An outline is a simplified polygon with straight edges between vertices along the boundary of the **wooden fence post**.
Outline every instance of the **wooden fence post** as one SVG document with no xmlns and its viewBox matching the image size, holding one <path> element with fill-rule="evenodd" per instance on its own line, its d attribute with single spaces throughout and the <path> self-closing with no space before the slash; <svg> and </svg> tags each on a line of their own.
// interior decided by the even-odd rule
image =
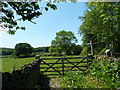
<svg viewBox="0 0 120 90">
<path fill-rule="evenodd" d="M 62 59 L 62 73 L 64 76 L 64 59 Z"/>
<path fill-rule="evenodd" d="M 89 56 L 87 52 L 86 56 L 87 62 L 87 66 L 89 69 Z"/>
<path fill-rule="evenodd" d="M 86 56 L 87 62 L 87 66 L 89 69 L 89 59 L 87 58 L 89 58 L 87 54 Z"/>
</svg>

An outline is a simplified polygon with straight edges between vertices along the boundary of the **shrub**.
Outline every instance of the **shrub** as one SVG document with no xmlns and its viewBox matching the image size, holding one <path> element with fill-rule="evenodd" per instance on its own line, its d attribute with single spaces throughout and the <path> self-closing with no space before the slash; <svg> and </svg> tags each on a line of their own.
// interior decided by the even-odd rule
<svg viewBox="0 0 120 90">
<path fill-rule="evenodd" d="M 85 75 L 83 74 L 79 74 L 79 72 L 71 72 L 71 71 L 67 73 L 66 74 L 62 79 L 62 85 L 60 85 L 64 88 L 68 88 L 72 89 L 77 88 L 77 89 L 82 88 L 106 88 L 107 86 L 105 83 L 99 80 L 96 80 L 98 79 L 90 74 Z"/>
<path fill-rule="evenodd" d="M 118 88 L 119 85 L 118 84 L 120 77 L 119 75 L 120 71 L 120 67 L 118 67 L 120 64 L 119 62 L 112 62 L 112 64 L 110 60 L 105 60 L 101 61 L 94 59 L 92 65 L 90 67 L 89 72 L 88 70 L 87 74 L 79 74 L 79 72 L 70 72 L 66 73 L 64 77 L 61 79 L 63 83 L 62 82 L 62 87 L 67 88 Z"/>
<path fill-rule="evenodd" d="M 99 53 L 99 55 L 103 55 L 106 49 L 107 48 L 103 48 Z"/>
<path fill-rule="evenodd" d="M 119 71 L 120 73 L 120 70 L 118 68 L 118 62 L 114 63 L 116 62 L 112 63 L 111 62 L 110 60 L 105 60 L 101 61 L 97 60 L 94 60 L 92 65 L 91 68 L 90 73 L 96 77 L 97 78 L 103 81 L 108 84 L 108 88 L 117 88 L 118 84 L 118 79 L 120 78 L 118 74 Z"/>
<path fill-rule="evenodd" d="M 89 46 L 85 46 L 82 51 L 81 50 L 80 56 L 84 56 L 90 52 L 89 49 L 90 51 L 90 47 Z"/>
</svg>

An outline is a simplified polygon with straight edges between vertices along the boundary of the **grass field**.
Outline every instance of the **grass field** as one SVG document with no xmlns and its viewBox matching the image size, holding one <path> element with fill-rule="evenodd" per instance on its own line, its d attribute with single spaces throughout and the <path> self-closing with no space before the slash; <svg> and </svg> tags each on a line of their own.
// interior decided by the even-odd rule
<svg viewBox="0 0 120 90">
<path fill-rule="evenodd" d="M 109 81 L 113 79 L 116 80 L 116 78 L 114 74 L 114 73 L 110 75 L 112 75 L 112 79 L 111 79 L 109 75 L 106 71 L 110 71 L 105 67 L 109 66 L 109 63 L 107 63 L 107 65 L 104 65 L 104 63 L 106 64 L 104 61 L 102 65 L 102 63 L 98 63 L 96 64 L 95 62 L 95 67 L 93 64 L 94 68 L 91 70 L 92 71 L 85 76 L 81 76 L 84 74 L 77 74 L 77 72 L 72 71 L 72 72 L 69 73 L 65 72 L 65 77 L 58 77 L 61 75 L 55 75 L 55 76 L 59 81 L 54 80 L 54 81 L 51 81 L 53 85 L 53 88 L 55 83 L 56 85 L 56 81 L 57 82 L 61 84 L 60 87 L 66 88 L 71 87 L 71 88 L 84 86 L 86 88 L 92 88 L 90 87 L 99 88 L 97 87 L 102 88 L 108 88 L 113 86 L 110 86 L 110 83 L 114 83 L 115 84 L 114 87 L 116 87 L 116 82 L 110 81 L 112 82 L 108 83 Z M 35 57 L 23 58 L 15 58 L 5 57 L 3 58 L 2 59 L 2 72 L 13 72 L 11 71 L 15 69 L 19 69 L 25 64 L 27 64 L 35 60 Z M 46 62 L 49 63 L 55 63 L 58 59 L 53 60 L 49 60 L 47 59 Z M 79 60 L 81 61 L 83 59 L 69 59 L 69 61 L 77 62 L 75 61 Z M 59 58 L 66 57 L 80 57 L 79 55 L 77 56 L 59 56 Z M 40 57 L 43 58 L 57 58 L 54 56 L 55 57 L 51 56 L 43 56 L 45 57 Z M 62 67 L 62 64 L 55 64 L 54 67 Z M 48 72 L 44 74 L 57 74 L 55 73 L 59 74 L 56 72 Z M 80 63 L 79 66 L 83 66 L 87 64 L 88 63 Z M 42 67 L 46 67 L 47 68 L 48 66 L 44 64 L 41 64 Z M 96 69 L 96 67 L 99 67 L 102 66 L 101 68 L 103 69 L 100 70 Z M 66 66 L 70 66 L 73 64 L 63 64 Z M 48 71 L 54 71 L 51 67 Z M 94 76 L 95 72 L 98 76 Z M 105 72 L 107 75 L 108 76 L 103 75 Z M 114 71 L 114 67 L 113 69 L 109 69 L 113 71 Z M 103 77 L 98 77 L 99 75 L 99 74 Z M 61 63 L 61 61 L 60 61 L 57 63 Z M 82 67 L 80 68 L 84 69 L 84 67 Z M 59 68 L 57 68 L 55 69 L 59 70 Z M 69 70 L 71 68 L 68 68 L 68 72 Z M 103 81 L 102 79 L 100 79 L 98 78 L 103 78 Z M 78 71 L 78 73 L 81 73 L 81 72 Z M 107 80 L 105 83 L 104 79 L 105 80 Z M 78 69 L 76 68 L 75 68 L 73 69 Z M 64 62 L 66 62 L 65 60 Z M 66 68 L 65 70 L 67 70 Z M 52 80 L 52 78 L 50 79 Z M 44 72 L 44 69 L 43 70 Z"/>
<path fill-rule="evenodd" d="M 2 72 L 12 72 L 13 69 L 21 69 L 19 68 L 25 64 L 27 64 L 33 61 L 35 59 L 33 58 L 16 58 L 18 59 L 12 58 L 2 58 Z"/>
<path fill-rule="evenodd" d="M 2 72 L 13 72 L 11 71 L 15 69 L 19 69 L 25 64 L 27 64 L 35 60 L 35 57 L 25 58 L 15 58 L 5 57 L 3 58 L 2 59 Z M 40 57 L 43 58 L 55 58 L 55 56 L 46 56 L 44 57 Z M 57 61 L 55 60 L 47 60 L 47 62 L 51 63 L 52 62 L 53 63 Z M 81 57 L 79 56 L 57 56 L 60 57 Z M 46 67 L 46 65 L 42 65 L 45 67 Z M 73 61 L 75 61 L 74 59 Z M 56 66 L 56 65 L 55 64 L 55 66 Z M 57 66 L 58 66 L 58 65 L 57 64 Z"/>
</svg>

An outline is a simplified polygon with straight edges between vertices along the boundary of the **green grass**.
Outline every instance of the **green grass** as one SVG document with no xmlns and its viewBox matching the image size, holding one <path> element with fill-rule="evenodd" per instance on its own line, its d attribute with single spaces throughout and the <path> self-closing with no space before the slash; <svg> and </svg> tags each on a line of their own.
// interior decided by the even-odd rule
<svg viewBox="0 0 120 90">
<path fill-rule="evenodd" d="M 2 72 L 12 72 L 12 70 L 14 70 L 14 69 L 20 69 L 24 64 L 27 64 L 35 60 L 35 57 L 30 57 L 30 58 L 10 58 L 10 57 L 4 57 L 4 58 L 2 58 Z M 79 55 L 71 55 L 71 56 L 57 56 L 57 57 L 81 57 Z M 40 58 L 57 58 L 55 56 L 45 56 Z M 57 60 L 46 60 L 46 62 L 53 63 L 56 62 Z M 49 67 L 47 65 L 42 65 L 42 68 L 44 66 L 44 67 Z M 61 66 L 57 64 L 57 65 L 53 65 L 57 67 L 59 66 Z M 71 65 L 71 64 L 65 64 L 66 67 L 67 65 Z M 74 61 L 75 63 L 76 59 L 75 60 L 71 60 Z M 50 70 L 53 70 L 53 69 L 50 69 Z M 58 61 L 61 62 L 61 61 Z M 78 60 L 78 59 L 77 60 Z M 81 64 L 82 65 L 82 64 Z"/>
<path fill-rule="evenodd" d="M 2 70 L 2 59 L 0 59 L 0 73 Z"/>
<path fill-rule="evenodd" d="M 108 83 L 108 81 L 110 81 L 109 77 L 109 73 L 106 72 L 112 71 L 113 73 L 112 75 L 111 73 L 111 75 L 114 80 L 118 80 L 116 78 L 116 74 L 114 72 L 117 70 L 116 63 L 114 66 L 110 64 L 109 66 L 108 60 L 104 60 L 106 61 L 94 61 L 93 66 L 92 64 L 93 68 L 93 69 L 90 70 L 90 74 L 89 72 L 88 74 L 83 76 L 80 74 L 75 72 L 71 73 L 71 72 L 66 75 L 62 78 L 60 78 L 59 82 L 61 83 L 61 87 L 66 88 L 77 88 L 75 87 L 80 88 L 108 88 L 110 87 L 111 89 L 112 85 L 112 83 L 115 84 L 117 84 L 112 81 Z M 9 57 L 11 56 L 2 58 L 2 72 L 12 72 L 13 69 L 19 69 L 25 64 L 27 64 L 35 60 L 35 57 L 25 58 L 11 58 Z M 75 55 L 71 56 L 73 55 L 69 56 L 57 56 L 60 57 L 80 57 L 79 55 L 73 56 Z M 53 63 L 57 61 L 57 59 L 55 60 L 46 60 L 46 62 Z M 45 56 L 40 58 L 52 58 L 54 57 L 55 59 L 55 56 Z M 68 60 L 72 62 L 73 60 L 74 62 L 81 59 L 72 59 L 74 60 L 70 59 L 72 60 Z M 42 66 L 47 67 L 48 67 L 48 66 L 44 64 L 40 66 L 44 67 Z M 60 66 L 62 65 L 55 64 L 57 65 L 53 65 L 56 67 Z M 87 63 L 81 63 L 78 65 L 84 65 Z M 57 73 L 51 72 L 48 74 L 55 74 Z M 69 66 L 73 64 L 65 64 L 65 66 L 69 65 Z M 107 69 L 107 67 L 109 67 L 112 69 Z M 52 70 L 54 69 L 50 69 L 47 71 Z M 112 86 L 116 87 L 116 85 L 114 85 Z M 1 59 L 0 62 L 1 64 Z M 70 69 L 69 67 L 68 70 Z M 60 60 L 59 62 L 61 62 Z"/>
<path fill-rule="evenodd" d="M 2 58 L 2 72 L 10 72 L 14 69 L 20 69 L 20 67 L 21 67 L 25 64 L 27 64 L 33 61 L 35 59 L 33 58 Z"/>
</svg>

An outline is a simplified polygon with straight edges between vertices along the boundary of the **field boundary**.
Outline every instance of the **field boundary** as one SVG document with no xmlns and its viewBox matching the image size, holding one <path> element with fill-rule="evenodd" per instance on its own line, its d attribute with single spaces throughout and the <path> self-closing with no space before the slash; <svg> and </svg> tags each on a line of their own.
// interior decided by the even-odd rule
<svg viewBox="0 0 120 90">
<path fill-rule="evenodd" d="M 85 57 L 72 57 L 58 58 L 40 58 L 41 61 L 40 66 L 40 70 L 43 74 L 44 73 L 49 76 L 58 75 L 63 75 L 66 73 L 64 72 L 71 71 L 82 71 L 83 72 L 87 70 L 90 64 L 91 60 L 91 58 L 87 56 Z M 50 60 L 54 61 L 52 62 L 47 62 Z M 84 63 L 84 65 L 79 65 L 82 63 Z M 51 71 L 52 74 L 50 74 Z M 54 66 L 57 65 L 59 66 Z M 86 69 L 81 69 L 84 68 Z M 54 74 L 55 73 L 57 74 Z"/>
</svg>

